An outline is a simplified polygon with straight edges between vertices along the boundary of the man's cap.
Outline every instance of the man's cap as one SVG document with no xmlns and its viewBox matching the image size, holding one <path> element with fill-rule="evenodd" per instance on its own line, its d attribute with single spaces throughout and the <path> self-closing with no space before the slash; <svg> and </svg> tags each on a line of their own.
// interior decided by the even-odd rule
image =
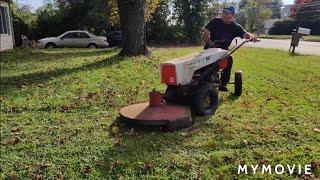
<svg viewBox="0 0 320 180">
<path fill-rule="evenodd" d="M 230 13 L 234 15 L 236 14 L 236 8 L 233 6 L 229 6 L 225 8 L 224 7 L 223 12 L 225 12 Z"/>
</svg>

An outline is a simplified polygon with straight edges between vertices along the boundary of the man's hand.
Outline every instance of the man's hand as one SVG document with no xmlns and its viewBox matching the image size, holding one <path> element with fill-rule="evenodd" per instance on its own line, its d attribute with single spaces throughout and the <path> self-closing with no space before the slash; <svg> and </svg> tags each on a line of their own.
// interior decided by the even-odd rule
<svg viewBox="0 0 320 180">
<path fill-rule="evenodd" d="M 246 33 L 243 38 L 248 39 L 253 42 L 257 42 L 257 40 L 258 42 L 257 37 L 250 33 Z"/>
</svg>

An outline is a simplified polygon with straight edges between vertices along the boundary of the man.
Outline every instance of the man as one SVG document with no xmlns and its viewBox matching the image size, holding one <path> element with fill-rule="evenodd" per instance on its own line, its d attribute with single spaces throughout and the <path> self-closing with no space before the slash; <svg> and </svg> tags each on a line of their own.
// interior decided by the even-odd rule
<svg viewBox="0 0 320 180">
<path fill-rule="evenodd" d="M 239 37 L 252 40 L 253 41 L 257 40 L 255 36 L 245 31 L 241 25 L 234 22 L 236 11 L 235 6 L 230 6 L 223 9 L 221 18 L 213 18 L 205 27 L 203 32 L 202 37 L 206 44 L 204 48 L 205 49 L 214 47 L 218 47 L 224 49 L 228 49 L 231 43 L 234 38 Z M 228 59 L 228 66 L 222 71 L 221 80 L 221 86 L 219 87 L 219 91 L 228 91 L 227 86 L 228 81 L 229 83 L 233 60 L 231 56 Z"/>
</svg>

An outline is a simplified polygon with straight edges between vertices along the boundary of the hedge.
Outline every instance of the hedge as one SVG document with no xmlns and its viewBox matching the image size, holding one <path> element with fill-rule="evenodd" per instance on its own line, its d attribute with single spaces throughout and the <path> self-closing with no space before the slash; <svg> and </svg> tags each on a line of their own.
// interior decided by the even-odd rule
<svg viewBox="0 0 320 180">
<path fill-rule="evenodd" d="M 320 35 L 320 20 L 310 21 L 298 22 L 294 20 L 285 20 L 283 21 L 278 21 L 274 23 L 273 27 L 269 29 L 268 33 L 271 35 L 290 35 L 293 29 L 297 29 L 298 27 L 302 27 L 311 29 L 311 35 Z"/>
</svg>

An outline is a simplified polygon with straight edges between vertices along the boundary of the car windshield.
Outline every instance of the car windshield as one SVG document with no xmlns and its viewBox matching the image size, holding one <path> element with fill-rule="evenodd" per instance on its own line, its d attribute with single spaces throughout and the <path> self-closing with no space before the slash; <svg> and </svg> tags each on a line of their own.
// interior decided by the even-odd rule
<svg viewBox="0 0 320 180">
<path fill-rule="evenodd" d="M 97 36 L 89 32 L 86 32 L 88 35 L 96 37 L 94 36 Z"/>
</svg>

